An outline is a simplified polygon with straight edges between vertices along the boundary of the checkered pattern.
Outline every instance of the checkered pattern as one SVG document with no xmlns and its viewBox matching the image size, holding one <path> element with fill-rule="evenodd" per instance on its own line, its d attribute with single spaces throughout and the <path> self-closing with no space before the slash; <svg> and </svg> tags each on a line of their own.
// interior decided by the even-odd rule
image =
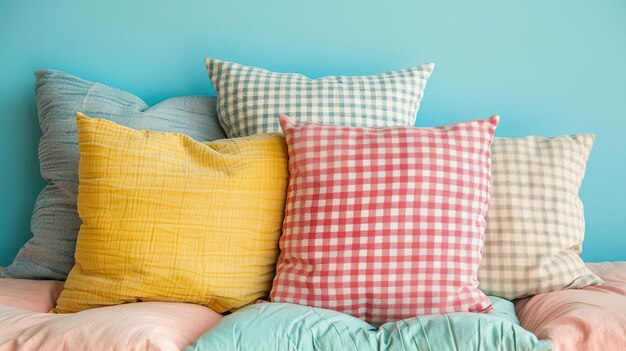
<svg viewBox="0 0 626 351">
<path fill-rule="evenodd" d="M 512 299 L 567 288 L 581 288 L 585 286 L 599 284 L 603 281 L 590 271 L 579 258 L 584 236 L 584 219 L 583 206 L 578 194 L 594 139 L 594 135 L 573 135 L 554 138 L 546 138 L 533 136 L 515 139 L 497 138 L 492 145 L 492 173 L 493 177 L 491 203 L 486 219 L 487 223 L 485 245 L 479 273 L 480 288 L 486 293 Z"/>
<path fill-rule="evenodd" d="M 260 133 L 281 132 L 278 120 L 279 114 L 287 114 L 303 121 L 359 127 L 413 126 L 427 80 L 431 73 L 434 65 L 428 64 L 402 70 L 369 76 L 330 76 L 317 79 L 310 79 L 302 75 L 277 73 L 266 70 L 208 58 L 206 64 L 208 72 L 218 96 L 218 117 L 228 137 L 239 137 Z"/>
<path fill-rule="evenodd" d="M 498 120 L 497 115 L 485 121 L 472 121 L 444 127 L 430 128 L 397 127 L 380 129 L 370 128 L 354 128 L 297 122 L 283 115 L 280 120 L 288 144 L 290 178 L 283 232 L 280 242 L 281 253 L 271 295 L 272 301 L 294 303 L 331 309 L 347 313 L 374 324 L 428 314 L 468 311 L 475 312 L 488 311 L 492 308 L 489 299 L 478 289 L 477 272 L 479 266 L 490 186 L 490 146 Z"/>
</svg>

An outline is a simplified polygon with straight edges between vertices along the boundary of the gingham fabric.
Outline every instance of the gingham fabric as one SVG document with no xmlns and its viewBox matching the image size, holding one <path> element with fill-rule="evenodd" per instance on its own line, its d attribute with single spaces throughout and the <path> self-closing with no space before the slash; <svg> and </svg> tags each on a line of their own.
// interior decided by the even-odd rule
<svg viewBox="0 0 626 351">
<path fill-rule="evenodd" d="M 479 271 L 479 286 L 485 293 L 511 299 L 568 288 L 580 288 L 590 285 L 602 284 L 602 280 L 590 271 L 578 256 L 581 252 L 585 229 L 583 207 L 578 192 L 585 172 L 586 164 L 594 139 L 594 135 L 572 135 L 550 138 L 532 136 L 521 138 L 496 138 L 492 146 L 492 191 L 491 202 L 486 219 L 487 223 L 482 261 Z"/>
<path fill-rule="evenodd" d="M 267 70 L 209 58 L 206 62 L 207 70 L 218 96 L 218 117 L 228 137 L 237 137 L 260 133 L 280 132 L 278 118 L 279 114 L 288 114 L 300 121 L 304 121 L 351 126 L 385 127 L 390 126 L 413 126 L 427 80 L 433 70 L 434 64 L 427 64 L 406 69 L 368 76 L 329 76 L 317 79 L 311 79 L 299 74 L 276 73 Z"/>
<path fill-rule="evenodd" d="M 391 128 L 355 128 L 299 122 L 282 115 L 280 121 L 288 144 L 290 177 L 277 272 L 270 297 L 273 302 L 286 302 L 331 309 L 350 314 L 373 324 L 436 313 L 490 311 L 490 301 L 477 287 L 477 275 L 485 225 L 484 218 L 489 201 L 490 175 L 490 146 L 498 120 L 497 115 L 485 121 L 475 121 L 434 128 L 395 127 Z"/>
</svg>

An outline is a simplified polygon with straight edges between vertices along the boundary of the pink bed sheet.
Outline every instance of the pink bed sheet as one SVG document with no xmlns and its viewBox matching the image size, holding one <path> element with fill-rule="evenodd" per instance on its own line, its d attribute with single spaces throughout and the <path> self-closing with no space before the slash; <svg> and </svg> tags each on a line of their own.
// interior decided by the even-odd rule
<svg viewBox="0 0 626 351">
<path fill-rule="evenodd" d="M 573 289 L 536 295 L 516 302 L 516 312 L 521 323 L 524 328 L 534 333 L 541 339 L 550 339 L 555 346 L 555 350 L 580 350 L 591 351 L 626 350 L 626 262 L 612 262 L 608 263 L 587 263 L 588 267 L 605 281 L 606 285 L 588 287 L 578 290 Z"/>
<path fill-rule="evenodd" d="M 59 281 L 42 281 L 19 279 L 0 279 L 0 305 L 6 305 L 31 311 L 38 312 L 47 312 L 53 307 L 63 288 L 63 282 Z"/>
<path fill-rule="evenodd" d="M 194 304 L 150 302 L 128 304 L 94 309 L 72 314 L 59 315 L 44 313 L 54 306 L 56 300 L 63 286 L 63 282 L 0 279 L 0 351 L 13 350 L 178 350 L 192 343 L 205 332 L 220 321 L 221 315 L 205 307 Z"/>
<path fill-rule="evenodd" d="M 63 282 L 8 279 L 0 279 L 0 351 L 11 350 L 52 350 L 75 349 L 104 350 L 178 350 L 190 344 L 206 331 L 219 322 L 221 315 L 207 308 L 191 304 L 161 303 L 155 302 L 130 304 L 94 309 L 73 314 L 57 315 L 43 313 L 52 308 L 63 287 Z M 606 285 L 589 287 L 578 290 L 567 290 L 537 295 L 516 301 L 516 311 L 523 327 L 534 333 L 541 339 L 549 339 L 555 344 L 555 350 L 626 350 L 626 262 L 588 263 L 588 267 L 605 281 Z"/>
</svg>

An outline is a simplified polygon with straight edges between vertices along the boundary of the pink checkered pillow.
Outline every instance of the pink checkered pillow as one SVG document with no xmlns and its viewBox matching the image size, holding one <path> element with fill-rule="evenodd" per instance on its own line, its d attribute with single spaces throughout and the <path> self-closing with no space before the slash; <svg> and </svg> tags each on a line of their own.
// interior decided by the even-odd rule
<svg viewBox="0 0 626 351">
<path fill-rule="evenodd" d="M 291 117 L 281 116 L 280 121 L 288 145 L 290 179 L 277 272 L 270 297 L 275 302 L 286 302 L 331 309 L 347 313 L 374 324 L 428 314 L 468 311 L 473 312 L 486 312 L 491 310 L 490 300 L 478 289 L 477 274 L 480 261 L 490 189 L 490 146 L 499 117 L 434 128 L 393 127 L 389 128 L 355 128 L 308 123 L 296 123 Z"/>
</svg>

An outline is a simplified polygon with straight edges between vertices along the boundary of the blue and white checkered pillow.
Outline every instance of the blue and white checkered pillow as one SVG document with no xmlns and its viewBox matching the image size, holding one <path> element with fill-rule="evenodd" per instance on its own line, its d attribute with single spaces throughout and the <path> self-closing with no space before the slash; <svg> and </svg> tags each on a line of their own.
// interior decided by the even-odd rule
<svg viewBox="0 0 626 351">
<path fill-rule="evenodd" d="M 277 73 L 262 69 L 209 58 L 206 61 L 207 70 L 218 96 L 218 117 L 228 137 L 238 137 L 261 133 L 280 132 L 279 115 L 285 114 L 302 121 L 360 127 L 413 126 L 427 81 L 434 67 L 433 63 L 369 76 L 328 76 L 317 79 L 312 79 L 299 74 Z"/>
</svg>

